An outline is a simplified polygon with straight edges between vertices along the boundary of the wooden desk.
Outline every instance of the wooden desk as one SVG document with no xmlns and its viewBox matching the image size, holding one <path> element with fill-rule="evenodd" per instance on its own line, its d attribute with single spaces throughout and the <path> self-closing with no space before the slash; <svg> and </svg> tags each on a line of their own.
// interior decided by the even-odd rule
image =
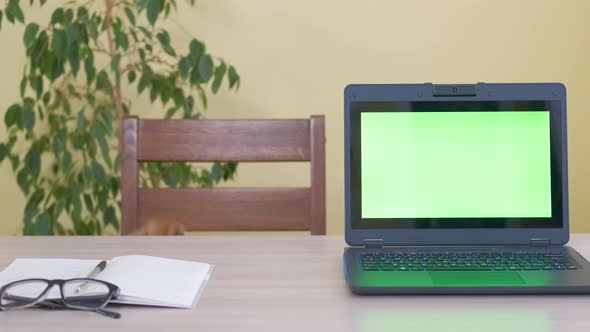
<svg viewBox="0 0 590 332">
<path fill-rule="evenodd" d="M 356 296 L 350 294 L 343 279 L 342 264 L 343 239 L 339 236 L 318 237 L 300 236 L 261 237 L 235 236 L 187 236 L 183 237 L 35 237 L 0 237 L 0 268 L 5 268 L 15 257 L 61 257 L 99 259 L 128 254 L 154 255 L 213 263 L 217 266 L 208 287 L 194 310 L 122 306 L 112 307 L 124 316 L 119 320 L 113 320 L 94 313 L 74 311 L 48 311 L 31 309 L 0 313 L 0 331 L 159 331 L 215 331 L 411 331 L 517 331 L 522 332 L 569 331 L 590 331 L 590 296 Z M 590 258 L 590 234 L 572 236 L 571 245 Z"/>
</svg>

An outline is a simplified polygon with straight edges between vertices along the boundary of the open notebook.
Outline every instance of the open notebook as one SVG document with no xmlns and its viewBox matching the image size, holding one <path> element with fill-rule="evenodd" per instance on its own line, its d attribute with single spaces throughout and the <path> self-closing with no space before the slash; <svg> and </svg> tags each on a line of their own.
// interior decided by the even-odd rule
<svg viewBox="0 0 590 332">
<path fill-rule="evenodd" d="M 119 297 L 112 303 L 189 308 L 194 307 L 206 285 L 214 267 L 210 264 L 170 259 L 148 256 L 118 256 L 107 262 L 107 267 L 94 278 L 112 283 L 118 286 L 121 290 Z M 0 273 L 0 287 L 13 281 L 30 278 L 59 279 L 84 278 L 101 260 L 53 259 L 17 259 Z M 53 287 L 47 299 L 55 299 L 60 298 L 58 287 Z"/>
</svg>

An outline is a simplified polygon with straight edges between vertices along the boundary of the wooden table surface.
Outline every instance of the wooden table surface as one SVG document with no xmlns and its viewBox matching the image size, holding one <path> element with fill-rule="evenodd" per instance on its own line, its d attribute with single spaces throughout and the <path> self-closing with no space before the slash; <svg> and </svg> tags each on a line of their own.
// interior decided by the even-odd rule
<svg viewBox="0 0 590 332">
<path fill-rule="evenodd" d="M 100 259 L 129 254 L 143 254 L 213 263 L 216 267 L 208 286 L 195 309 L 177 309 L 124 306 L 110 307 L 122 314 L 122 319 L 114 320 L 91 312 L 69 311 L 49 311 L 34 309 L 0 312 L 0 331 L 159 331 L 377 331 L 516 331 L 520 332 L 569 331 L 590 331 L 590 296 L 494 296 L 356 296 L 349 292 L 343 279 L 342 254 L 345 244 L 341 236 L 314 237 L 306 236 L 187 236 L 175 237 L 0 237 L 0 270 L 17 257 Z M 590 257 L 590 234 L 572 236 L 570 244 L 586 257 Z"/>
</svg>

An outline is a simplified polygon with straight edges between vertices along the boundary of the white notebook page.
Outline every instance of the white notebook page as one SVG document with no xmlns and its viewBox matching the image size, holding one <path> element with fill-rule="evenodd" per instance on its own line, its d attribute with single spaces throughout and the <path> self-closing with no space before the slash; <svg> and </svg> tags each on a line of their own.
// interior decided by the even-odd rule
<svg viewBox="0 0 590 332">
<path fill-rule="evenodd" d="M 121 291 L 121 302 L 144 302 L 141 304 L 147 304 L 184 307 L 188 308 L 192 307 L 195 298 L 201 288 L 202 283 L 207 281 L 211 268 L 209 264 L 163 258 L 148 256 L 122 256 L 114 258 L 107 264 L 107 268 L 95 278 L 112 283 L 120 287 Z"/>
</svg>

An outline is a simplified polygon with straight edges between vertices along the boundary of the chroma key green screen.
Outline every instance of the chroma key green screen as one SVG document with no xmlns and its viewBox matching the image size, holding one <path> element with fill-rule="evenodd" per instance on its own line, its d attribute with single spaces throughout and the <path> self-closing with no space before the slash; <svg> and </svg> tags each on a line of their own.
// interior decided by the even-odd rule
<svg viewBox="0 0 590 332">
<path fill-rule="evenodd" d="M 361 184 L 362 218 L 470 218 L 551 217 L 550 123 L 549 111 L 464 111 L 456 112 L 361 112 Z"/>
</svg>

